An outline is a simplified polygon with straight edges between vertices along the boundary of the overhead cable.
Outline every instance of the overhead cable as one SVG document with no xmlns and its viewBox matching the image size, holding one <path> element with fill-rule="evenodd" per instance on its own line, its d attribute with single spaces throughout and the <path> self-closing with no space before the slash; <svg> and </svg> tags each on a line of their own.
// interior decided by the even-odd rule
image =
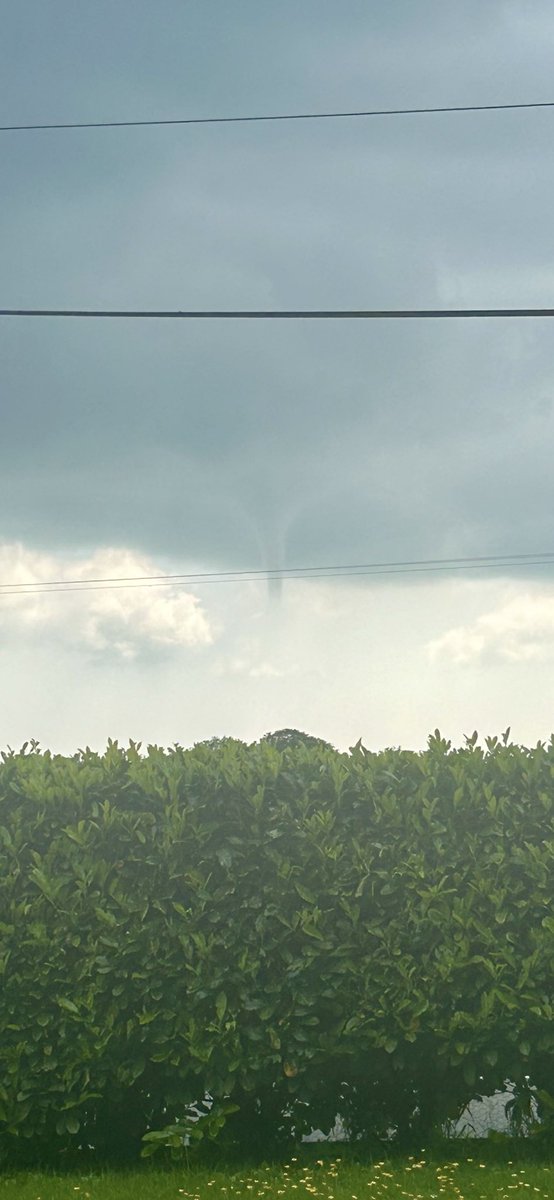
<svg viewBox="0 0 554 1200">
<path fill-rule="evenodd" d="M 554 308 L 528 307 L 524 308 L 465 308 L 435 309 L 341 309 L 247 310 L 156 310 L 72 309 L 0 308 L 0 317 L 32 318 L 133 319 L 237 320 L 299 319 L 316 320 L 324 319 L 364 320 L 492 318 L 554 318 Z"/>
<path fill-rule="evenodd" d="M 286 568 L 266 568 L 221 572 L 93 578 L 49 581 L 0 583 L 0 598 L 16 595 L 79 594 L 83 592 L 168 587 L 184 587 L 195 588 L 206 584 L 262 582 L 268 580 L 292 581 L 296 580 L 371 577 L 472 570 L 495 570 L 547 566 L 554 566 L 554 551 L 539 554 L 502 555 L 465 558 L 414 560 L 403 560 L 386 563 L 353 564 L 349 566 L 329 566 Z"/>
<path fill-rule="evenodd" d="M 13 132 L 59 130 L 72 130 L 202 125 L 313 121 L 344 119 L 464 113 L 546 109 L 554 108 L 554 101 L 516 102 L 515 103 L 409 107 L 405 108 L 267 114 L 156 119 L 120 120 L 79 122 L 19 123 L 0 126 L 0 132 Z"/>
<path fill-rule="evenodd" d="M 312 572 L 347 572 L 381 569 L 432 566 L 445 566 L 453 564 L 480 564 L 513 562 L 540 559 L 554 559 L 554 551 L 544 552 L 510 553 L 495 555 L 488 555 L 416 560 L 396 560 L 343 564 L 317 564 L 313 566 L 252 568 L 205 572 L 167 573 L 152 575 L 95 577 L 82 579 L 58 579 L 25 584 L 20 581 L 0 582 L 0 589 L 24 586 L 47 588 L 63 585 L 103 584 L 141 582 L 162 582 L 206 580 L 227 577 L 255 576 L 292 575 L 299 573 L 306 575 Z"/>
</svg>

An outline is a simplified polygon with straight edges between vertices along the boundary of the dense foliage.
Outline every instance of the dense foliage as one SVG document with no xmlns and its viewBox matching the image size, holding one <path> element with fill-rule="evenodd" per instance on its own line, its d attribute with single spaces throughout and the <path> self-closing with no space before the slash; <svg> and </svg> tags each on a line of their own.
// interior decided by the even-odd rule
<svg viewBox="0 0 554 1200">
<path fill-rule="evenodd" d="M 523 1089 L 528 1076 L 541 1091 L 552 1091 L 554 974 L 554 741 L 531 750 L 491 738 L 483 751 L 474 736 L 458 751 L 436 733 L 423 753 L 392 750 L 371 754 L 359 744 L 347 755 L 321 745 L 247 745 L 227 739 L 190 750 L 109 746 L 103 756 L 86 749 L 69 759 L 32 749 L 3 755 L 0 778 L 0 1150 L 19 1161 L 45 1160 L 83 1146 L 112 1157 L 138 1153 L 144 1133 L 178 1125 L 192 1103 L 213 1097 L 212 1125 L 225 1145 L 265 1153 L 316 1125 L 328 1130 L 339 1111 L 353 1137 L 418 1139 L 478 1093 L 490 1093 L 508 1077 Z"/>
</svg>

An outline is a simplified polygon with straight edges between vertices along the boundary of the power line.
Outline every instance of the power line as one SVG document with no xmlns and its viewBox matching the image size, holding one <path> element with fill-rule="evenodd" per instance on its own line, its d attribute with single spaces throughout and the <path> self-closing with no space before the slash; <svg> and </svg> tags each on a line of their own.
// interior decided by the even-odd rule
<svg viewBox="0 0 554 1200">
<path fill-rule="evenodd" d="M 228 124 L 236 124 L 326 120 L 438 114 L 547 109 L 554 107 L 554 101 L 520 103 L 444 106 L 343 111 L 305 112 L 233 116 L 197 117 L 162 119 L 128 120 L 15 124 L 0 126 L 0 132 L 10 132 L 120 128 Z"/>
<path fill-rule="evenodd" d="M 398 575 L 471 570 L 496 570 L 542 566 L 554 566 L 554 551 L 537 554 L 526 554 L 479 556 L 464 558 L 413 560 L 310 567 L 253 569 L 219 572 L 94 578 L 81 580 L 60 580 L 23 583 L 0 583 L 0 599 L 5 596 L 68 593 L 182 586 L 193 587 L 216 583 L 246 583 L 264 580 L 327 579 Z"/>
<path fill-rule="evenodd" d="M 259 576 L 265 577 L 284 574 L 292 576 L 299 572 L 306 576 L 312 572 L 338 572 L 370 570 L 381 568 L 398 568 L 477 563 L 503 563 L 515 561 L 523 561 L 533 559 L 554 559 L 554 551 L 547 552 L 509 553 L 498 555 L 489 555 L 417 560 L 399 560 L 344 564 L 318 564 L 313 566 L 253 568 L 206 572 L 168 573 L 152 575 L 96 577 L 81 579 L 60 579 L 23 584 L 20 580 L 4 583 L 0 582 L 0 589 L 24 586 L 47 588 L 58 586 L 80 586 L 84 584 L 100 584 L 160 581 L 164 582 L 209 580 L 224 577 Z"/>
<path fill-rule="evenodd" d="M 522 318 L 554 318 L 554 308 L 531 307 L 527 308 L 471 308 L 449 309 L 355 309 L 309 310 L 112 310 L 72 309 L 0 309 L 0 317 L 43 318 L 160 319 L 177 319 L 194 320 L 201 319 L 234 320 L 303 319 L 316 320 L 320 319 L 373 320 L 399 319 Z"/>
</svg>

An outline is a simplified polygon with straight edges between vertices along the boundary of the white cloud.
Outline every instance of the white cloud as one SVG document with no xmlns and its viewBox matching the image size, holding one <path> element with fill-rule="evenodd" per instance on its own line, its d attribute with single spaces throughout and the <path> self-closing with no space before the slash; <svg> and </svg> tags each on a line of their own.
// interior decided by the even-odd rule
<svg viewBox="0 0 554 1200">
<path fill-rule="evenodd" d="M 554 586 L 542 586 L 532 590 L 510 589 L 509 593 L 492 609 L 482 614 L 469 623 L 456 626 L 428 644 L 428 650 L 432 659 L 449 659 L 458 664 L 467 664 L 488 659 L 515 662 L 527 662 L 548 657 L 554 654 Z"/>
<path fill-rule="evenodd" d="M 287 661 L 276 665 L 271 659 L 263 657 L 263 637 L 256 639 L 249 637 L 241 639 L 240 653 L 220 656 L 214 666 L 214 672 L 217 677 L 224 678 L 240 677 L 258 680 L 273 680 L 284 679 L 296 673 L 298 668 L 293 662 Z"/>
<path fill-rule="evenodd" d="M 69 592 L 0 594 L 0 638 L 5 643 L 16 635 L 27 640 L 54 641 L 95 655 L 111 655 L 128 660 L 170 648 L 175 649 L 209 645 L 215 638 L 212 626 L 196 597 L 175 584 L 161 587 L 140 586 L 140 578 L 164 573 L 150 558 L 127 549 L 109 548 L 99 549 L 87 559 L 72 560 L 33 551 L 19 543 L 2 543 L 0 547 L 0 583 L 22 585 L 59 581 L 61 587 L 69 581 L 133 578 L 137 582 L 132 586 L 110 589 L 93 589 L 74 594 Z"/>
</svg>

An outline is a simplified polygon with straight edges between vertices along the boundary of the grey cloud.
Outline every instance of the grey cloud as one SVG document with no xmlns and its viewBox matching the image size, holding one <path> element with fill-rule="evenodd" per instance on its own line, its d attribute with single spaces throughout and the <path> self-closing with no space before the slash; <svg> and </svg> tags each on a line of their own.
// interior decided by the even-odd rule
<svg viewBox="0 0 554 1200">
<path fill-rule="evenodd" d="M 12 323 L 1 325 L 3 429 L 0 450 L 0 534 L 48 547 L 124 543 L 146 551 L 224 566 L 404 557 L 548 548 L 554 492 L 550 462 L 553 445 L 551 333 L 546 325 L 209 325 Z M 174 307 L 542 304 L 551 289 L 551 113 L 533 113 L 308 125 L 34 135 L 4 143 L 8 204 L 1 251 L 4 297 L 9 304 Z M 216 17 L 202 4 L 129 7 L 118 22 L 106 1 L 80 15 L 65 3 L 54 4 L 51 24 L 24 0 L 12 24 L 15 47 L 25 46 L 35 82 L 28 95 L 16 90 L 6 63 L 11 113 L 49 118 L 304 108 L 541 97 L 551 83 L 546 53 L 553 14 L 539 3 L 526 23 L 516 3 L 467 4 L 461 11 L 443 3 L 372 5 L 314 3 L 271 11 L 252 2 Z"/>
</svg>

